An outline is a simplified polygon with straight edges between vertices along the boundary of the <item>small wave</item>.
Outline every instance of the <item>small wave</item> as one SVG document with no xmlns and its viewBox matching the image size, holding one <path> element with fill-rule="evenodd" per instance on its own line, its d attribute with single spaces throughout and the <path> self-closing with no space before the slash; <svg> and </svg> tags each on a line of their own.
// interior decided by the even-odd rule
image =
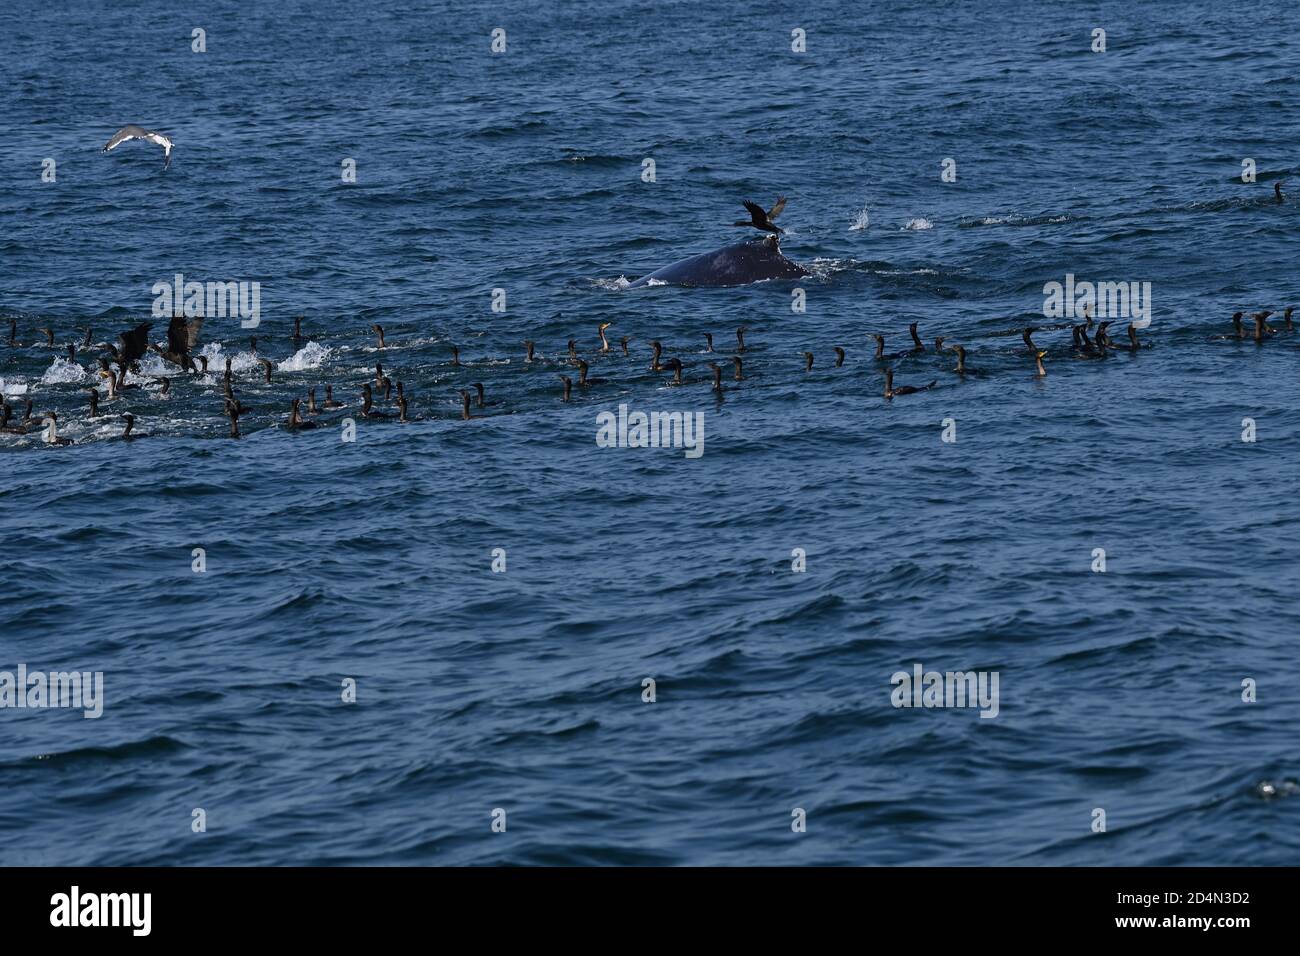
<svg viewBox="0 0 1300 956">
<path fill-rule="evenodd" d="M 175 753 L 186 749 L 186 745 L 178 739 L 165 735 L 155 735 L 150 737 L 108 745 L 76 748 L 64 751 L 36 754 L 24 760 L 11 761 L 6 766 L 16 769 L 29 766 L 31 762 L 71 763 L 90 759 L 125 760 Z"/>
<path fill-rule="evenodd" d="M 561 163 L 580 163 L 596 167 L 607 168 L 627 165 L 630 161 L 622 156 L 595 153 L 587 154 L 566 149 L 567 154 L 560 158 Z"/>
<path fill-rule="evenodd" d="M 1058 224 L 1071 221 L 1072 217 L 1068 213 L 1050 216 L 1028 216 L 1012 215 L 1002 216 L 970 217 L 962 219 L 958 223 L 959 228 L 969 228 L 981 226 L 995 226 L 999 225 L 1014 226 L 1031 226 L 1049 224 Z"/>
</svg>

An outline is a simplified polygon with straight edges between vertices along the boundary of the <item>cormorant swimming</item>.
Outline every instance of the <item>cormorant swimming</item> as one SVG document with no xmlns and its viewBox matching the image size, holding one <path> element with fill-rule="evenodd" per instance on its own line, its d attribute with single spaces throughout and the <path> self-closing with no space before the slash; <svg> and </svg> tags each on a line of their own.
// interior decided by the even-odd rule
<svg viewBox="0 0 1300 956">
<path fill-rule="evenodd" d="M 885 371 L 885 381 L 884 398 L 891 399 L 896 396 L 901 395 L 915 394 L 933 388 L 937 383 L 937 381 L 933 381 L 923 386 L 901 386 L 896 389 L 893 385 L 893 369 L 888 367 Z"/>
</svg>

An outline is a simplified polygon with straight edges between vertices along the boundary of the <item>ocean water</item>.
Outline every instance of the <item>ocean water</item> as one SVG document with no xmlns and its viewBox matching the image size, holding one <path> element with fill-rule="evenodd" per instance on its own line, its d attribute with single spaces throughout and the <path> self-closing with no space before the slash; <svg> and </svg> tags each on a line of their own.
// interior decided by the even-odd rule
<svg viewBox="0 0 1300 956">
<path fill-rule="evenodd" d="M 1300 849 L 1300 334 L 1231 338 L 1233 312 L 1300 305 L 1299 11 L 1294 4 L 207 4 L 201 14 L 146 3 L 53 3 L 0 9 L 0 391 L 19 414 L 54 409 L 72 446 L 0 434 L 0 668 L 104 673 L 103 710 L 0 709 L 0 862 L 42 864 L 1293 864 Z M 150 319 L 153 284 L 187 279 L 260 282 L 256 330 L 207 319 L 201 347 L 214 375 L 184 375 L 153 354 L 91 421 L 83 389 L 117 333 Z M 626 288 L 627 280 L 741 237 L 739 200 L 788 197 L 782 251 L 813 273 L 731 289 Z M 1085 359 L 1064 323 L 1043 318 L 1044 283 L 1078 279 L 1151 283 L 1146 349 Z M 997 717 L 970 708 L 894 708 L 895 673 L 981 670 L 999 675 Z M 602 410 L 701 412 L 705 450 L 597 447 Z M 359 388 L 382 362 L 417 422 L 357 421 L 355 441 L 340 440 Z M 291 399 L 330 382 L 350 410 L 294 434 L 283 427 Z M 603 381 L 560 401 L 569 338 Z M 177 145 L 99 148 L 122 124 L 163 129 Z M 710 359 L 727 363 L 745 326 L 745 380 L 710 391 Z M 220 366 L 249 410 L 230 440 Z M 684 385 L 651 370 L 649 341 L 684 364 Z M 870 335 L 909 350 L 918 322 L 925 350 L 877 363 Z M 488 405 L 461 421 L 458 389 L 484 384 Z M 1036 325 L 1048 375 L 1037 377 L 1020 330 Z M 966 348 L 970 373 L 928 346 L 939 335 Z M 929 392 L 883 398 L 883 368 Z M 1273 182 L 1293 175 L 1295 199 L 1273 202 Z"/>
</svg>

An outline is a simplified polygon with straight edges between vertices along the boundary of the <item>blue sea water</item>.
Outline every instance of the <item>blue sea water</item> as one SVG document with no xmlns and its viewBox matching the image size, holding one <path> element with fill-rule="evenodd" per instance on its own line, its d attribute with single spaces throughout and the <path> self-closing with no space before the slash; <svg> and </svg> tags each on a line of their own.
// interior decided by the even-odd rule
<svg viewBox="0 0 1300 956">
<path fill-rule="evenodd" d="M 1300 9 L 1288 2 L 885 4 L 212 3 L 192 12 L 144 2 L 75 2 L 0 9 L 0 318 L 17 320 L 18 347 L 0 342 L 0 389 L 12 406 L 56 410 L 68 448 L 0 434 L 0 669 L 103 671 L 104 711 L 0 709 L 0 862 L 52 864 L 1294 864 L 1300 845 L 1297 642 L 1300 518 L 1294 496 L 1300 334 L 1232 340 L 1231 313 L 1298 304 Z M 150 354 L 130 390 L 88 421 L 84 393 L 104 344 L 150 315 L 153 283 L 186 278 L 261 282 L 261 326 L 209 318 L 201 337 L 215 373 L 232 356 L 244 438 L 228 439 L 218 375 L 186 376 Z M 782 250 L 814 275 L 729 289 L 625 288 L 627 280 L 738 238 L 739 200 L 789 196 Z M 1152 283 L 1148 350 L 1085 361 L 1043 312 L 1043 284 L 1065 278 Z M 329 382 L 351 409 L 377 361 L 408 390 L 416 423 L 359 422 L 354 443 L 333 426 L 295 434 L 283 428 L 290 400 Z M 597 414 L 618 408 L 704 413 L 705 452 L 596 447 Z M 998 672 L 999 711 L 894 708 L 891 675 L 913 669 Z M 968 376 L 931 350 L 891 360 L 898 383 L 938 386 L 887 402 L 870 334 L 906 350 L 909 323 L 967 349 Z M 164 130 L 177 144 L 170 170 L 153 144 L 98 149 L 124 123 Z M 739 325 L 747 327 L 746 379 L 711 393 L 707 360 L 729 361 Z M 571 337 L 603 383 L 559 397 Z M 686 365 L 681 388 L 649 369 L 651 339 Z M 462 422 L 458 391 L 476 381 L 491 404 Z M 1038 378 L 1019 333 L 1034 324 L 1049 374 Z M 597 352 L 599 323 L 632 354 Z M 1296 199 L 1274 203 L 1272 183 L 1290 175 Z M 149 438 L 118 441 L 124 411 Z M 96 346 L 62 362 L 90 325 Z M 291 342 L 294 315 L 314 345 Z"/>
</svg>

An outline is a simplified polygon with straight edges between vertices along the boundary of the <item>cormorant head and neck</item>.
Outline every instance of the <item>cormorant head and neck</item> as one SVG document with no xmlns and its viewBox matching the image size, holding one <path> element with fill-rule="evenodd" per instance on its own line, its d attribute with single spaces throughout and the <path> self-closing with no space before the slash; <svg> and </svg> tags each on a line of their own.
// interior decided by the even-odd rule
<svg viewBox="0 0 1300 956">
<path fill-rule="evenodd" d="M 957 372 L 964 374 L 966 370 L 965 367 L 965 360 L 966 350 L 962 345 L 958 345 L 953 348 L 958 358 L 956 369 Z"/>
<path fill-rule="evenodd" d="M 740 381 L 744 380 L 742 360 L 739 356 L 733 356 L 732 360 L 734 364 L 734 373 L 733 377 L 735 381 Z"/>
<path fill-rule="evenodd" d="M 714 351 L 712 334 L 709 332 L 705 332 L 704 335 L 706 342 L 706 347 L 705 351 L 711 353 Z"/>
<path fill-rule="evenodd" d="M 884 354 L 884 339 L 883 335 L 877 334 L 872 335 L 876 343 L 876 348 L 874 356 L 877 359 L 882 359 Z"/>
<path fill-rule="evenodd" d="M 484 407 L 485 404 L 484 399 L 484 385 L 480 382 L 476 382 L 471 385 L 476 390 L 477 396 L 477 407 Z"/>
<path fill-rule="evenodd" d="M 919 336 L 918 331 L 918 322 L 912 322 L 909 326 L 909 332 L 913 340 L 915 349 L 917 351 L 924 351 L 924 345 Z"/>
<path fill-rule="evenodd" d="M 737 347 L 737 351 L 742 353 L 747 351 L 744 340 L 744 334 L 749 330 L 743 326 L 736 329 Z"/>
<path fill-rule="evenodd" d="M 1109 345 L 1109 340 L 1107 328 L 1113 320 L 1107 320 L 1099 323 L 1095 338 L 1096 347 L 1103 352 Z"/>
<path fill-rule="evenodd" d="M 566 402 L 570 401 L 572 382 L 570 376 L 560 375 L 563 387 L 562 401 Z"/>
<path fill-rule="evenodd" d="M 526 357 L 525 361 L 531 364 L 534 360 L 534 353 L 535 343 L 531 340 L 527 340 L 523 343 L 526 348 Z"/>
<path fill-rule="evenodd" d="M 722 371 L 721 367 L 715 362 L 708 363 L 713 375 L 713 385 L 712 387 L 714 391 L 722 391 L 721 379 Z"/>
<path fill-rule="evenodd" d="M 834 350 L 836 354 L 836 367 L 842 367 L 846 356 L 845 350 L 841 347 L 835 345 Z"/>
<path fill-rule="evenodd" d="M 810 352 L 804 352 L 802 353 L 804 360 L 804 371 L 808 372 L 812 370 L 814 363 L 814 355 Z"/>
</svg>

